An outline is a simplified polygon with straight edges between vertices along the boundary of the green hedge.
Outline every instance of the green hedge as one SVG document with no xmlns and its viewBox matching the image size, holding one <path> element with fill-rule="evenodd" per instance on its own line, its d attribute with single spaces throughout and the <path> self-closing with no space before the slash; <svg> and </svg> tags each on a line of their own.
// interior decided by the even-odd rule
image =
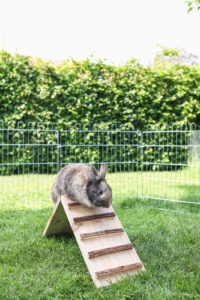
<svg viewBox="0 0 200 300">
<path fill-rule="evenodd" d="M 93 62 L 88 59 L 84 61 L 67 61 L 61 65 L 55 65 L 21 55 L 12 55 L 4 51 L 0 51 L 0 116 L 5 121 L 22 121 L 26 123 L 32 121 L 54 122 L 56 128 L 60 129 L 67 123 L 114 123 L 118 124 L 125 123 L 131 123 L 138 129 L 143 129 L 147 123 L 169 123 L 194 122 L 199 123 L 200 119 L 200 67 L 172 65 L 166 68 L 152 66 L 148 67 L 143 67 L 133 60 L 122 66 L 115 66 L 106 64 L 102 61 Z"/>
<path fill-rule="evenodd" d="M 129 61 L 126 65 L 120 66 L 109 65 L 102 61 L 93 62 L 89 59 L 82 61 L 67 61 L 61 65 L 57 65 L 17 54 L 13 55 L 1 50 L 0 55 L 0 114 L 5 124 L 12 120 L 16 128 L 18 122 L 42 122 L 46 123 L 51 122 L 57 130 L 65 129 L 67 125 L 79 123 L 84 128 L 88 128 L 88 123 L 105 123 L 112 128 L 111 124 L 126 124 L 126 129 L 145 130 L 147 124 L 178 124 L 194 122 L 198 124 L 200 120 L 200 67 L 173 65 L 167 67 L 155 66 L 143 67 L 134 60 Z M 57 171 L 56 163 L 45 165 L 46 160 L 55 163 L 57 159 L 57 151 L 54 146 L 48 148 L 38 147 L 33 151 L 34 146 L 21 147 L 9 146 L 3 146 L 0 150 L 1 163 L 5 163 L 1 169 L 3 174 L 22 173 L 49 173 Z M 84 148 L 72 147 L 70 155 L 65 153 L 61 148 L 60 159 L 61 163 L 80 161 L 100 161 L 106 158 L 107 161 L 117 161 L 138 160 L 138 165 L 133 168 L 128 164 L 123 164 L 123 170 L 141 169 L 141 152 L 136 148 L 123 146 L 117 148 L 93 147 L 88 146 Z M 172 163 L 183 160 L 183 152 L 186 153 L 183 161 L 187 162 L 188 154 L 184 147 L 178 153 L 176 147 L 156 149 L 151 147 L 145 147 L 143 154 L 144 161 Z M 73 145 L 78 143 L 77 137 L 81 143 L 88 139 L 93 143 L 112 144 L 113 138 L 116 143 L 136 143 L 137 137 L 130 137 L 128 133 L 124 138 L 114 133 L 106 136 L 82 135 L 78 136 L 74 133 L 69 133 Z M 10 132 L 0 132 L 0 139 L 7 143 L 8 139 L 11 145 L 19 140 L 21 144 L 31 141 L 45 143 L 52 139 L 51 134 L 44 136 L 41 132 L 32 137 L 30 132 L 17 133 L 11 130 Z M 155 144 L 157 138 L 161 144 L 174 143 L 168 135 L 147 135 L 149 144 Z M 177 133 L 176 143 L 182 144 L 183 134 Z M 146 170 L 159 169 L 159 165 L 145 165 Z M 122 166 L 113 164 L 111 171 L 117 171 L 122 170 Z M 53 134 L 53 139 L 57 138 Z"/>
</svg>

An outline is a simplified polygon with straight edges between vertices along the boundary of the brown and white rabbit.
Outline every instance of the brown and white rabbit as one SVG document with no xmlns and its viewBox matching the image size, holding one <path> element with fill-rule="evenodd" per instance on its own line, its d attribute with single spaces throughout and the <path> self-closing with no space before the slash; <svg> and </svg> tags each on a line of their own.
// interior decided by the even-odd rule
<svg viewBox="0 0 200 300">
<path fill-rule="evenodd" d="M 84 164 L 70 164 L 60 170 L 54 183 L 51 190 L 52 199 L 54 204 L 56 203 L 59 195 L 67 195 L 70 199 L 78 202 L 88 207 L 109 207 L 112 202 L 112 191 L 105 178 L 106 174 L 106 164 L 102 164 L 99 173 L 96 169 L 93 164 L 89 166 Z"/>
</svg>

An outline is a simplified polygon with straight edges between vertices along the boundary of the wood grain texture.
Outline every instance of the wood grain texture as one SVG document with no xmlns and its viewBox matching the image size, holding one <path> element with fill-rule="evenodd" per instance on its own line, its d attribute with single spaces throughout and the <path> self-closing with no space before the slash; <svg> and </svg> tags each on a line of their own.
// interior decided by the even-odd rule
<svg viewBox="0 0 200 300">
<path fill-rule="evenodd" d="M 101 249 L 88 252 L 89 259 L 90 259 L 100 256 L 109 254 L 118 252 L 132 249 L 133 247 L 134 246 L 130 243 L 127 244 L 111 247 Z"/>
<path fill-rule="evenodd" d="M 109 212 L 109 213 L 98 214 L 85 216 L 79 217 L 74 217 L 73 219 L 74 223 L 78 223 L 82 222 L 95 220 L 100 219 L 114 217 L 117 215 L 113 212 Z"/>
<path fill-rule="evenodd" d="M 73 202 L 75 203 L 68 203 L 68 207 L 71 208 L 84 207 L 83 205 L 77 202 Z"/>
<path fill-rule="evenodd" d="M 84 233 L 80 234 L 80 236 L 82 240 L 86 239 L 99 237 L 104 236 L 112 235 L 116 234 L 120 234 L 125 231 L 124 230 L 123 228 L 118 228 L 116 229 L 104 230 L 93 232 L 88 233 Z"/>
<path fill-rule="evenodd" d="M 71 209 L 69 203 L 76 203 L 65 195 L 62 195 L 56 205 L 44 231 L 44 236 L 65 232 L 70 232 L 72 231 L 76 239 L 86 264 L 96 287 L 103 287 L 122 279 L 129 275 L 135 275 L 141 270 L 146 270 L 132 245 L 130 250 L 115 252 L 111 254 L 96 256 L 90 259 L 88 253 L 94 251 L 126 245 L 131 243 L 119 219 L 115 213 L 113 207 L 105 208 L 100 207 L 90 208 L 83 206 L 75 206 Z M 126 269 L 126 266 L 133 265 L 135 264 L 142 264 L 141 268 L 133 268 Z M 124 230 L 118 234 L 110 233 L 120 229 Z M 98 235 L 98 238 L 92 237 L 90 239 L 90 234 Z M 79 221 L 75 224 L 74 219 Z M 109 274 L 106 272 L 112 272 L 113 272 Z M 82 221 L 83 219 L 88 221 Z"/>
<path fill-rule="evenodd" d="M 42 236 L 47 236 L 56 235 L 62 233 L 68 233 L 72 234 L 73 233 L 67 217 L 60 199 L 58 199 L 57 203 L 56 203 L 52 213 L 46 226 L 43 232 Z"/>
<path fill-rule="evenodd" d="M 95 273 L 97 277 L 98 278 L 99 278 L 111 275 L 112 274 L 114 274 L 126 271 L 136 269 L 141 268 L 144 266 L 140 263 L 135 263 L 133 264 L 125 265 L 114 268 L 107 269 L 102 271 L 95 272 Z"/>
</svg>

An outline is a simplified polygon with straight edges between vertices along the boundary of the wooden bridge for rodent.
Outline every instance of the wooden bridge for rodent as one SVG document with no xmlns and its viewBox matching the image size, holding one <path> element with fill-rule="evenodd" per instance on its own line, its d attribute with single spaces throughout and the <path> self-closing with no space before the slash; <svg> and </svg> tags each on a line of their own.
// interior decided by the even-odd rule
<svg viewBox="0 0 200 300">
<path fill-rule="evenodd" d="M 112 207 L 106 208 L 88 208 L 83 206 L 76 202 L 72 201 L 64 195 L 62 195 L 56 204 L 43 233 L 43 236 L 48 236 L 63 233 L 70 232 L 74 234 L 94 283 L 98 287 L 106 286 L 129 275 L 134 275 L 140 270 L 145 270 L 143 265 L 136 252 Z"/>
</svg>

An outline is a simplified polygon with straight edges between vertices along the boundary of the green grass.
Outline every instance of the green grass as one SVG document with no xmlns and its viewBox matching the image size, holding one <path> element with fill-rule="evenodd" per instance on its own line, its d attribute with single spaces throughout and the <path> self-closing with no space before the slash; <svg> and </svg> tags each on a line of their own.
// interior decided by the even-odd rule
<svg viewBox="0 0 200 300">
<path fill-rule="evenodd" d="M 153 197 L 196 202 L 200 202 L 200 195 L 199 191 L 200 179 L 200 172 L 199 167 L 192 167 L 177 171 L 149 172 L 129 172 L 108 174 L 107 179 L 113 190 L 113 197 L 134 197 L 142 194 L 146 197 Z M 31 174 L 25 175 L 0 176 L 0 202 L 13 201 L 20 201 L 23 199 L 28 201 L 41 199 L 48 200 L 50 197 L 50 192 L 52 184 L 55 178 L 55 175 L 40 174 Z"/>
<path fill-rule="evenodd" d="M 1 205 L 0 220 L 0 299 L 200 299 L 200 209 L 197 205 L 179 204 L 147 199 L 143 200 L 135 197 L 116 198 L 113 204 L 114 208 L 145 267 L 146 271 L 103 288 L 97 289 L 93 283 L 76 242 L 74 236 L 64 236 L 48 238 L 42 238 L 41 234 L 52 210 L 50 201 L 40 203 L 36 202 Z M 185 173 L 178 171 L 172 174 L 157 172 L 151 173 L 125 174 L 124 186 L 117 174 L 111 174 L 108 178 L 116 196 L 124 194 L 135 193 L 142 187 L 146 194 L 163 195 L 167 197 L 199 201 L 197 193 L 189 184 L 185 186 L 184 193 L 181 181 L 187 178 L 187 170 Z M 33 175 L 21 177 L 13 176 L 7 177 L 9 188 L 4 184 L 1 188 L 5 187 L 2 200 L 18 200 L 18 193 L 25 198 L 34 199 L 38 197 L 49 198 L 49 190 L 54 177 L 45 175 L 35 175 L 34 180 L 35 187 L 39 188 L 36 195 L 31 188 Z M 173 186 L 171 181 L 155 181 L 152 186 L 152 179 L 143 179 L 148 178 L 166 179 L 171 176 L 177 180 L 177 187 Z M 196 174 L 193 179 L 194 185 L 198 187 Z M 163 193 L 160 183 L 165 188 Z M 172 195 L 173 190 L 177 193 Z"/>
</svg>

